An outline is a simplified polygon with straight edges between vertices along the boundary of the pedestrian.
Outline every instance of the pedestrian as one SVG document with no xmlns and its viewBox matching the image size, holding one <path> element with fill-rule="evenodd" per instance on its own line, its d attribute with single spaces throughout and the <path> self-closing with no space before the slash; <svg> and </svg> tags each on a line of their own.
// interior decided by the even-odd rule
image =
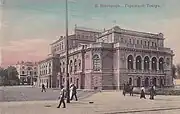
<svg viewBox="0 0 180 114">
<path fill-rule="evenodd" d="M 73 84 L 71 84 L 70 87 L 70 99 L 72 97 L 73 89 Z"/>
<path fill-rule="evenodd" d="M 63 102 L 63 108 L 66 108 L 66 105 L 64 99 L 65 101 L 65 95 L 66 95 L 64 86 L 61 86 L 61 90 L 59 98 L 60 99 L 59 104 L 57 108 L 61 108 L 60 107 Z"/>
<path fill-rule="evenodd" d="M 150 90 L 150 100 L 154 100 L 155 92 L 154 86 L 152 86 Z"/>
<path fill-rule="evenodd" d="M 46 92 L 46 89 L 44 84 L 42 84 L 42 88 L 41 92 L 44 92 L 42 91 Z"/>
<path fill-rule="evenodd" d="M 124 82 L 123 87 L 123 94 L 125 97 L 126 93 L 126 84 Z"/>
<path fill-rule="evenodd" d="M 142 98 L 146 99 L 145 94 L 145 88 L 143 87 L 141 88 L 140 99 Z"/>
<path fill-rule="evenodd" d="M 74 95 L 75 97 L 76 102 L 78 100 L 77 97 L 77 89 L 75 85 L 73 84 L 72 88 L 73 86 L 72 91 L 71 101 L 72 100 L 73 100 Z"/>
</svg>

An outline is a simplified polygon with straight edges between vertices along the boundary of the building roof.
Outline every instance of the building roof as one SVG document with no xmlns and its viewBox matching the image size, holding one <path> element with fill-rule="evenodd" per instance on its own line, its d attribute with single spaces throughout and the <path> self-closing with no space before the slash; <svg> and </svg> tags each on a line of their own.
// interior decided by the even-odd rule
<svg viewBox="0 0 180 114">
<path fill-rule="evenodd" d="M 77 26 L 79 27 L 75 27 L 75 30 L 80 30 L 93 32 L 102 32 L 102 30 L 95 29 L 83 27 Z"/>
</svg>

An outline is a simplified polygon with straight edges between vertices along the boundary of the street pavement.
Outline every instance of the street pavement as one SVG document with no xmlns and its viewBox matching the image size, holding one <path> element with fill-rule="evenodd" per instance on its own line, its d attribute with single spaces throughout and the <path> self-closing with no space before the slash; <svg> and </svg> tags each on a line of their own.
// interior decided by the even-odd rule
<svg viewBox="0 0 180 114">
<path fill-rule="evenodd" d="M 67 104 L 67 108 L 63 109 L 64 108 L 56 108 L 58 104 L 58 101 L 56 100 L 33 101 L 19 102 L 1 102 L 0 105 L 0 114 L 61 114 L 91 114 L 179 114 L 180 110 L 180 96 L 165 96 L 159 95 L 155 97 L 155 100 L 149 100 L 149 96 L 145 96 L 148 98 L 146 99 L 141 99 L 140 100 L 139 95 L 131 96 L 128 95 L 124 97 L 122 94 L 122 91 L 102 91 L 104 92 L 99 92 L 88 97 L 83 98 L 78 101 L 72 101 L 71 103 Z M 89 103 L 90 101 L 94 103 Z"/>
<path fill-rule="evenodd" d="M 47 91 L 45 92 L 41 92 L 41 88 L 37 88 L 29 86 L 30 87 L 25 86 L 27 87 L 19 86 L 13 86 L 11 87 L 0 87 L 0 102 L 4 102 L 17 101 L 34 101 L 51 100 L 57 100 L 57 99 L 59 96 L 60 90 L 58 89 L 47 89 Z M 77 96 L 81 98 L 87 97 L 95 92 L 85 91 L 78 91 L 78 92 Z"/>
</svg>

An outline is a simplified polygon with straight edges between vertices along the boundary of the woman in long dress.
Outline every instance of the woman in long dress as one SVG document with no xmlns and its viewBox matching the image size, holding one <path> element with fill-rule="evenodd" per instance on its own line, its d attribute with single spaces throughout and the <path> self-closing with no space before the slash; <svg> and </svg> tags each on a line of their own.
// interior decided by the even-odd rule
<svg viewBox="0 0 180 114">
<path fill-rule="evenodd" d="M 73 88 L 73 84 L 71 84 L 70 87 L 70 100 L 72 98 Z"/>
</svg>

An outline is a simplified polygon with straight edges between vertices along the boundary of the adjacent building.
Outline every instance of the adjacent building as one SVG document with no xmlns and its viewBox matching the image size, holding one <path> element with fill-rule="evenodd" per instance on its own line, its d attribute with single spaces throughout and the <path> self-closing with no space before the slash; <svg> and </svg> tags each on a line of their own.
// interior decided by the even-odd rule
<svg viewBox="0 0 180 114">
<path fill-rule="evenodd" d="M 22 85 L 26 84 L 30 85 L 34 84 L 32 83 L 37 81 L 38 74 L 37 73 L 38 71 L 37 67 L 37 63 L 30 62 L 26 62 L 23 61 L 19 62 L 15 65 L 13 66 L 16 67 L 18 74 L 18 76 Z"/>
<path fill-rule="evenodd" d="M 139 87 L 143 86 L 148 87 L 154 85 L 159 87 L 168 86 L 173 86 L 173 78 L 171 74 L 171 69 L 174 55 L 172 49 L 164 47 L 164 41 L 165 39 L 162 33 L 153 34 L 151 33 L 141 32 L 123 29 L 118 26 L 116 26 L 110 29 L 101 31 L 80 27 L 75 27 L 74 34 L 68 37 L 69 41 L 69 76 L 70 83 L 74 83 L 79 89 L 92 89 L 96 88 L 103 89 L 120 89 L 124 83 L 128 83 L 134 86 Z M 61 36 L 59 40 L 51 44 L 51 57 L 44 61 L 57 61 L 55 62 L 51 62 L 51 65 L 55 64 L 54 74 L 50 76 L 49 81 L 41 81 L 46 76 L 39 73 L 39 86 L 43 83 L 50 84 L 50 82 L 54 85 L 53 87 L 58 87 L 62 84 L 66 85 L 66 62 L 65 55 L 66 57 L 65 48 L 66 50 L 65 41 L 65 37 Z M 40 62 L 38 66 L 47 63 L 45 62 Z M 44 67 L 38 67 L 40 72 Z M 54 80 L 50 81 L 50 77 Z M 55 60 L 52 58 L 56 58 Z"/>
</svg>

